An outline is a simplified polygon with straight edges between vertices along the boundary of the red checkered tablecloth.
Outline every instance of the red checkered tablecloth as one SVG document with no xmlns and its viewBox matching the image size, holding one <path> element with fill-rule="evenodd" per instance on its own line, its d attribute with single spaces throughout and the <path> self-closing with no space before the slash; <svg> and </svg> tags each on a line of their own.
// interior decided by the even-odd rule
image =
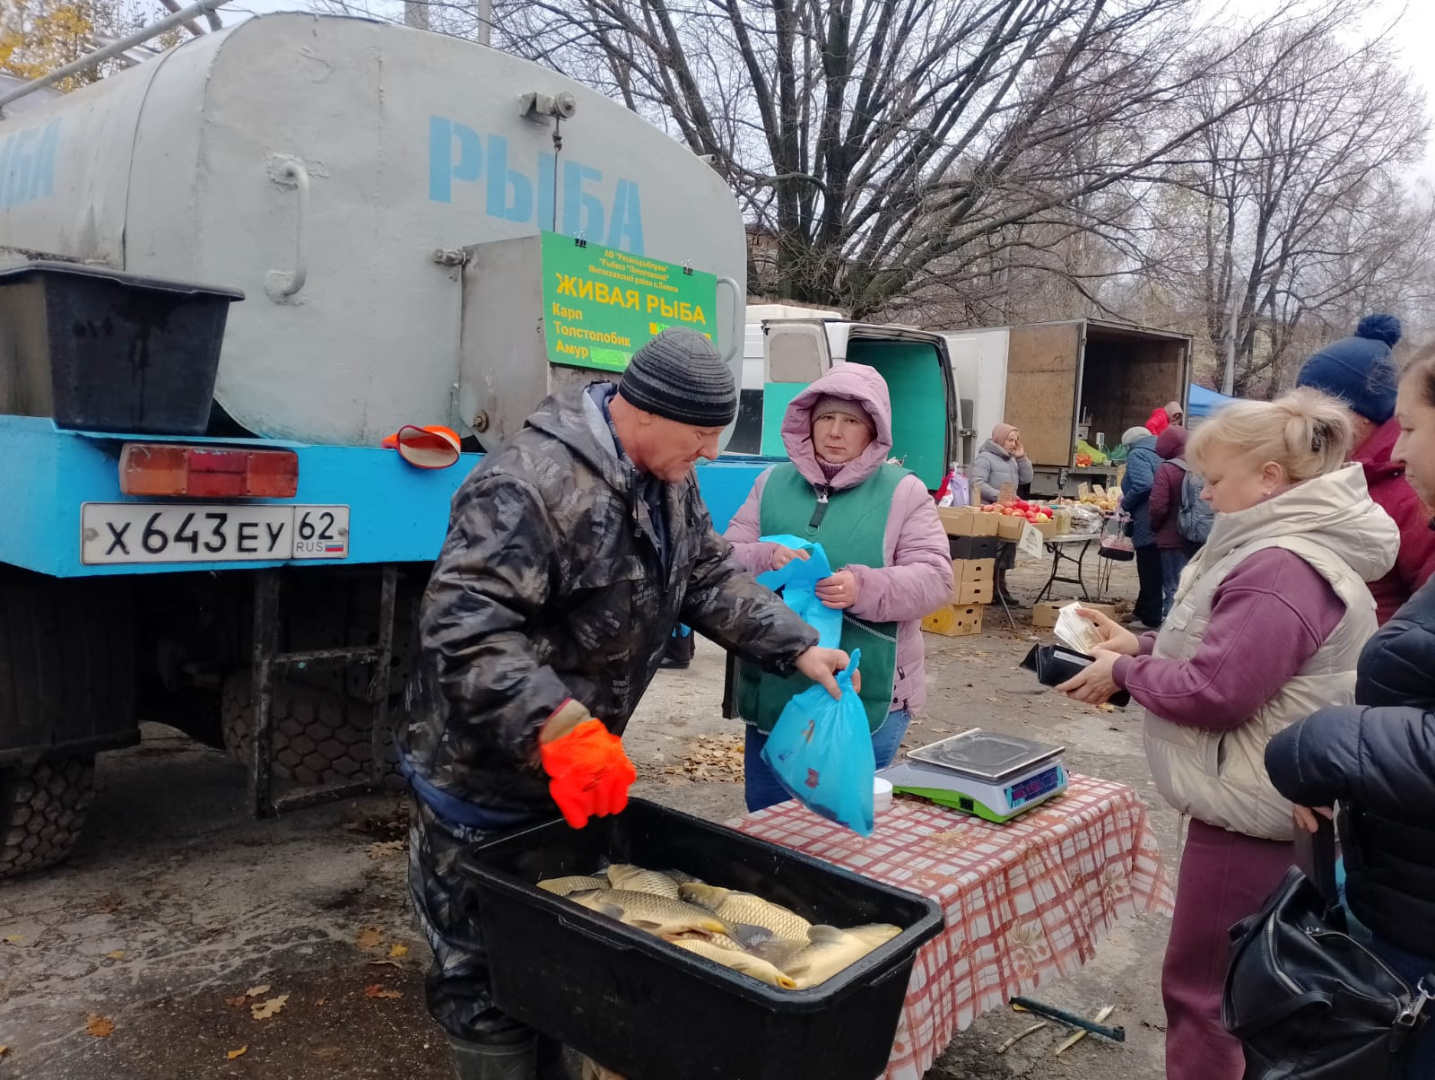
<svg viewBox="0 0 1435 1080">
<path fill-rule="evenodd" d="M 1171 913 L 1173 896 L 1145 807 L 1132 788 L 1122 784 L 1072 774 L 1065 795 L 1002 826 L 923 802 L 898 797 L 891 809 L 879 815 L 872 837 L 864 838 L 789 801 L 741 820 L 738 830 L 938 901 L 946 915 L 946 930 L 918 951 L 888 1070 L 887 1080 L 919 1080 L 954 1037 L 981 1013 L 1077 969 L 1093 956 L 1100 937 L 1119 919 L 1143 911 Z"/>
</svg>

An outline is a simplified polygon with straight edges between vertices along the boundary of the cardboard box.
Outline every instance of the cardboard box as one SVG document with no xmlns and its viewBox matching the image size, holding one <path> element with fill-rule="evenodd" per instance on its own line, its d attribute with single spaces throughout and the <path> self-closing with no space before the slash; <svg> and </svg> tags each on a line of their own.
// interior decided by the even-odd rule
<svg viewBox="0 0 1435 1080">
<path fill-rule="evenodd" d="M 955 586 L 951 601 L 952 605 L 961 606 L 991 603 L 994 599 L 994 582 L 989 580 L 984 582 L 963 582 Z"/>
<path fill-rule="evenodd" d="M 959 606 L 992 603 L 994 596 L 995 558 L 953 561 L 953 592 L 950 599 L 951 604 Z"/>
<path fill-rule="evenodd" d="M 1049 629 L 1055 627 L 1059 609 L 1074 602 L 1079 602 L 1082 607 L 1098 611 L 1114 619 L 1116 610 L 1112 604 L 1064 599 L 1055 601 L 1046 601 L 1034 606 L 1032 619 L 1034 627 Z"/>
<path fill-rule="evenodd" d="M 1025 517 L 1002 515 L 997 520 L 997 526 L 996 533 L 1000 539 L 1013 542 L 1019 539 L 1027 522 Z"/>
<path fill-rule="evenodd" d="M 1051 521 L 1033 523 L 1033 527 L 1035 527 L 1041 535 L 1044 540 L 1049 540 L 1061 534 L 1059 524 L 1055 519 Z"/>
<path fill-rule="evenodd" d="M 953 574 L 954 584 L 973 583 L 989 583 L 994 580 L 995 570 L 995 556 L 986 558 L 953 560 Z"/>
<path fill-rule="evenodd" d="M 979 605 L 959 605 L 947 604 L 923 619 L 921 625 L 923 630 L 944 636 L 953 637 L 975 635 L 981 632 L 983 607 Z"/>
<path fill-rule="evenodd" d="M 995 515 L 985 513 L 970 507 L 938 507 L 938 513 L 948 536 L 994 536 L 998 533 Z"/>
<path fill-rule="evenodd" d="M 1005 543 L 994 535 L 978 537 L 966 536 L 949 536 L 950 555 L 953 560 L 995 560 L 1002 552 Z"/>
</svg>

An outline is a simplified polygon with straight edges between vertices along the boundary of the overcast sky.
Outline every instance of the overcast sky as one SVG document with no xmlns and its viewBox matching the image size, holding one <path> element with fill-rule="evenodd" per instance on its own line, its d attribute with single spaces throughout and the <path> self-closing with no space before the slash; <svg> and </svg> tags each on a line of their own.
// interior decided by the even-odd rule
<svg viewBox="0 0 1435 1080">
<path fill-rule="evenodd" d="M 1366 33 L 1376 33 L 1396 20 L 1400 20 L 1395 36 L 1402 52 L 1402 62 L 1414 75 L 1417 83 L 1426 93 L 1428 112 L 1435 100 L 1435 4 L 1428 0 L 1379 0 L 1368 21 Z M 254 13 L 309 9 L 305 0 L 236 0 L 221 11 L 227 24 Z M 1227 4 L 1214 5 L 1249 13 L 1263 6 L 1273 6 L 1279 0 L 1229 0 Z M 1435 139 L 1415 175 L 1435 184 Z M 401 0 L 368 0 L 376 10 L 391 4 L 396 11 L 401 9 Z"/>
</svg>

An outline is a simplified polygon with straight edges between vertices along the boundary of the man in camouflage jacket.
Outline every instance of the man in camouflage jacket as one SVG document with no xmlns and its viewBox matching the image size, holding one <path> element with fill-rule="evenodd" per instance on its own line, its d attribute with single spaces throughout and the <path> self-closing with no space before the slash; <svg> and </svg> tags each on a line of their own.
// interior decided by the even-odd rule
<svg viewBox="0 0 1435 1080">
<path fill-rule="evenodd" d="M 428 983 L 429 1008 L 450 1035 L 461 1080 L 562 1076 L 552 1060 L 531 1071 L 532 1033 L 493 1009 L 472 888 L 456 872 L 455 857 L 467 843 L 556 813 L 541 746 L 593 716 L 619 735 L 658 668 L 671 631 L 679 621 L 774 673 L 800 671 L 836 690 L 832 674 L 846 665 L 846 654 L 814 647 L 818 636 L 777 597 L 747 574 L 714 528 L 691 469 L 697 459 L 716 457 L 718 436 L 736 412 L 736 390 L 731 374 L 706 339 L 688 330 L 668 330 L 637 353 L 617 388 L 608 383 L 564 390 L 547 399 L 521 430 L 481 463 L 454 496 L 449 532 L 426 592 L 421 620 L 422 658 L 413 681 L 404 762 L 417 808 L 411 838 L 410 891 L 436 956 Z"/>
</svg>

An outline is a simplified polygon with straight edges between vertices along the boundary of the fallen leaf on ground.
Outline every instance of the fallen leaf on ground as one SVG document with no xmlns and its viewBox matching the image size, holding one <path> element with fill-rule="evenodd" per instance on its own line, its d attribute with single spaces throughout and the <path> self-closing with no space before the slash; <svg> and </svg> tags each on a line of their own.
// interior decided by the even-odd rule
<svg viewBox="0 0 1435 1080">
<path fill-rule="evenodd" d="M 401 970 L 403 966 L 394 960 L 385 958 L 383 959 L 375 959 L 368 962 L 368 966 L 389 966 Z"/>
<path fill-rule="evenodd" d="M 243 1055 L 247 1052 L 247 1045 L 234 1050 L 227 1051 L 227 1058 L 230 1060 L 234 1060 Z"/>
<path fill-rule="evenodd" d="M 253 987 L 246 991 L 246 997 L 258 997 L 268 992 L 271 988 L 271 984 L 262 984 Z"/>
<path fill-rule="evenodd" d="M 97 1038 L 105 1038 L 111 1035 L 116 1027 L 111 1019 L 94 1014 L 90 1014 L 86 1026 L 87 1033 Z"/>
<path fill-rule="evenodd" d="M 396 944 L 391 947 L 388 955 L 395 958 L 405 956 L 408 951 L 408 947 L 400 944 Z"/>
<path fill-rule="evenodd" d="M 402 997 L 402 992 L 395 990 L 385 990 L 381 984 L 371 984 L 364 989 L 364 997 L 371 999 L 397 999 Z"/>
<path fill-rule="evenodd" d="M 3 941 L 8 944 L 16 944 L 25 939 L 25 934 L 14 934 L 12 935 L 8 935 L 3 938 Z"/>
<path fill-rule="evenodd" d="M 326 1004 L 326 998 L 320 997 L 315 1000 L 314 1004 L 317 1006 L 322 1006 Z"/>
<path fill-rule="evenodd" d="M 106 954 L 107 958 L 114 960 L 120 960 L 124 958 L 125 954 L 125 950 L 115 950 Z"/>
<path fill-rule="evenodd" d="M 739 782 L 744 778 L 744 743 L 740 736 L 711 736 L 699 735 L 688 743 L 686 756 L 677 765 L 664 768 L 663 773 L 669 775 L 684 776 L 693 781 Z M 639 771 L 646 771 L 657 766 L 649 766 L 645 763 Z"/>
<path fill-rule="evenodd" d="M 269 1019 L 282 1010 L 290 995 L 286 993 L 251 1006 L 252 1019 L 259 1020 Z"/>
<path fill-rule="evenodd" d="M 368 857 L 373 860 L 388 859 L 402 854 L 407 846 L 407 842 L 401 839 L 377 842 L 367 845 L 366 850 Z"/>
<path fill-rule="evenodd" d="M 382 936 L 379 930 L 371 927 L 362 929 L 357 938 L 357 943 L 361 948 L 368 949 L 376 947 L 380 945 L 382 941 Z"/>
<path fill-rule="evenodd" d="M 8 1045 L 0 1044 L 0 1057 L 3 1057 L 8 1050 L 9 1049 Z"/>
</svg>

